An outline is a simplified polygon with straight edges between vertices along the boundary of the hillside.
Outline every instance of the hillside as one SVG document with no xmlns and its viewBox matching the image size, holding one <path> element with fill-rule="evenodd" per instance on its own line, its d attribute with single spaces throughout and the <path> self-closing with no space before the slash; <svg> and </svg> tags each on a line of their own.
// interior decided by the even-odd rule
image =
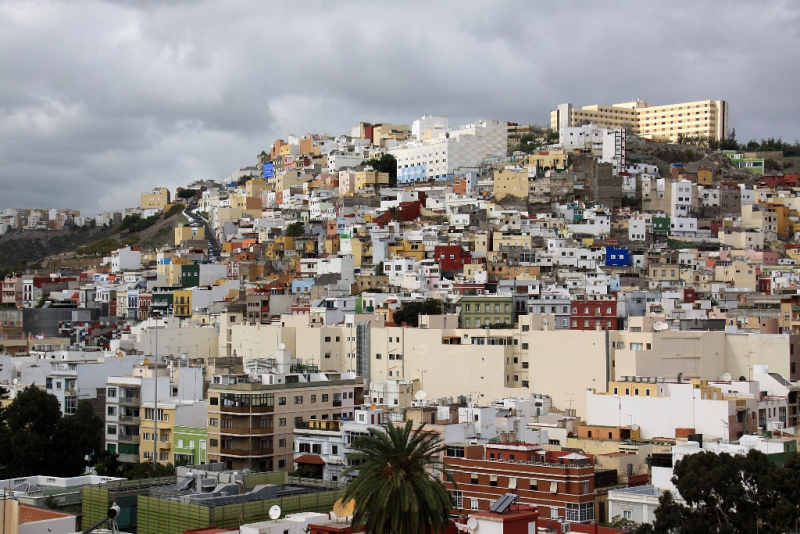
<svg viewBox="0 0 800 534">
<path fill-rule="evenodd" d="M 153 218 L 152 225 L 144 229 L 138 229 L 128 221 L 128 228 L 117 227 L 73 228 L 54 231 L 35 230 L 31 231 L 10 231 L 0 237 L 0 274 L 11 271 L 66 268 L 84 268 L 94 265 L 113 249 L 127 244 L 141 246 L 143 250 L 154 250 L 159 247 L 174 244 L 173 227 L 186 221 L 179 208 Z M 83 254 L 76 254 L 77 249 L 82 249 Z M 142 221 L 139 226 L 147 224 Z"/>
</svg>

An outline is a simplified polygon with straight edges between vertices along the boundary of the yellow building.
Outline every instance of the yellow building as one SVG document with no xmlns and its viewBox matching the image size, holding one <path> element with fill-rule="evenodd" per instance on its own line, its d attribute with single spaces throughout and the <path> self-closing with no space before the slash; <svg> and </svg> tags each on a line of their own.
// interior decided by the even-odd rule
<svg viewBox="0 0 800 534">
<path fill-rule="evenodd" d="M 383 186 L 389 186 L 389 174 L 372 170 L 365 170 L 355 173 L 354 187 L 355 191 L 362 191 L 366 189 L 371 189 L 376 190 Z"/>
<path fill-rule="evenodd" d="M 524 161 L 524 166 L 529 167 L 535 167 L 540 170 L 566 170 L 568 162 L 568 155 L 562 149 L 557 150 L 539 150 L 532 154 L 528 155 Z"/>
<path fill-rule="evenodd" d="M 425 244 L 418 242 L 411 242 L 407 240 L 401 241 L 403 242 L 388 246 L 388 252 L 387 257 L 392 258 L 390 257 L 400 256 L 408 258 L 414 258 L 418 261 L 425 258 Z"/>
<path fill-rule="evenodd" d="M 723 100 L 704 100 L 693 102 L 657 106 L 641 101 L 637 101 L 611 105 L 593 105 L 580 108 L 573 108 L 572 104 L 563 104 L 551 113 L 551 127 L 555 130 L 592 123 L 604 128 L 614 129 L 627 128 L 632 134 L 647 138 L 673 141 L 677 141 L 679 135 L 707 137 L 711 139 L 720 140 L 727 137 L 728 123 L 728 102 Z"/>
<path fill-rule="evenodd" d="M 166 276 L 166 285 L 169 287 L 179 286 L 181 284 L 182 274 L 182 265 L 189 265 L 195 263 L 187 258 L 179 257 L 173 257 L 171 263 L 164 265 L 158 265 L 158 273 Z"/>
<path fill-rule="evenodd" d="M 156 425 L 154 421 L 154 402 L 142 402 L 140 411 L 143 415 L 140 425 L 140 462 L 148 462 L 153 456 L 153 442 L 157 440 L 158 463 L 171 463 L 173 456 L 172 447 L 176 405 L 158 402 L 158 420 Z"/>
<path fill-rule="evenodd" d="M 269 184 L 266 180 L 258 179 L 253 179 L 248 181 L 245 185 L 245 193 L 247 197 L 260 197 L 261 193 L 269 188 Z"/>
<path fill-rule="evenodd" d="M 176 317 L 182 317 L 186 318 L 192 316 L 192 291 L 187 289 L 176 290 L 173 291 L 173 315 Z"/>
<path fill-rule="evenodd" d="M 159 209 L 163 210 L 166 206 L 170 204 L 170 191 L 165 187 L 159 187 L 150 192 L 143 192 L 140 196 L 140 207 L 142 210 L 151 209 Z"/>
<path fill-rule="evenodd" d="M 703 167 L 698 169 L 697 174 L 697 181 L 698 185 L 709 186 L 713 184 L 713 172 L 711 169 Z"/>
<path fill-rule="evenodd" d="M 521 199 L 527 199 L 530 191 L 529 184 L 528 169 L 522 168 L 507 167 L 500 169 L 496 169 L 493 174 L 495 200 L 501 200 L 509 196 Z"/>
<path fill-rule="evenodd" d="M 184 241 L 199 240 L 205 240 L 204 227 L 202 226 L 192 227 L 187 225 L 187 226 L 176 227 L 174 231 L 175 235 L 175 246 L 180 246 Z"/>
</svg>

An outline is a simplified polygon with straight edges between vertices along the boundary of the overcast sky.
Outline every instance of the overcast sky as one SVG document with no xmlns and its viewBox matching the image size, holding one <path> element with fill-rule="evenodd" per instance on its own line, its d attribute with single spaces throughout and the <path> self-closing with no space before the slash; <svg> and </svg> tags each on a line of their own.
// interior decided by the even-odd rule
<svg viewBox="0 0 800 534">
<path fill-rule="evenodd" d="M 546 124 L 557 103 L 610 104 L 640 98 L 656 104 L 720 98 L 730 101 L 730 120 L 739 140 L 772 136 L 793 141 L 800 137 L 798 84 L 798 2 L 486 2 L 372 1 L 355 2 L 179 1 L 0 1 L 0 207 L 74 207 L 91 217 L 104 210 L 138 206 L 138 193 L 163 184 L 173 188 L 196 179 L 220 179 L 240 167 L 255 164 L 256 155 L 275 139 L 293 133 L 345 133 L 359 121 L 409 123 L 423 114 L 447 115 L 455 126 L 483 118 Z"/>
</svg>

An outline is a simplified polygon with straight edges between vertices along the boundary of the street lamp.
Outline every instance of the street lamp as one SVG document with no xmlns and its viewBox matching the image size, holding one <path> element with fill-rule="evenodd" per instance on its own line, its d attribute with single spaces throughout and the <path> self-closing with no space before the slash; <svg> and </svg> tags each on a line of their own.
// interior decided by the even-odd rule
<svg viewBox="0 0 800 534">
<path fill-rule="evenodd" d="M 158 456 L 157 452 L 158 440 L 158 427 L 157 422 L 158 410 L 157 405 L 158 389 L 157 385 L 158 371 L 158 332 L 159 328 L 157 324 L 154 327 L 155 333 L 154 369 L 154 414 L 153 457 L 153 462 L 152 473 L 155 478 Z M 157 323 L 160 313 L 154 311 L 153 315 Z"/>
</svg>

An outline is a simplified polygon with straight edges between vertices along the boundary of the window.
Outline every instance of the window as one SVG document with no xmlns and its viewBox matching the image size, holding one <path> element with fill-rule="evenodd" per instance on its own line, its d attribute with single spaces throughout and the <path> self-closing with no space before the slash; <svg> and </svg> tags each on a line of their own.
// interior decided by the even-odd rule
<svg viewBox="0 0 800 534">
<path fill-rule="evenodd" d="M 107 411 L 107 415 L 110 416 L 116 416 L 117 411 L 115 406 L 108 406 Z"/>
<path fill-rule="evenodd" d="M 322 402 L 328 402 L 329 398 L 329 394 L 322 394 Z"/>
<path fill-rule="evenodd" d="M 278 442 L 278 446 L 284 448 L 282 447 L 286 447 L 286 439 L 279 439 Z M 309 451 L 304 451 L 307 452 Z"/>
<path fill-rule="evenodd" d="M 117 389 L 115 388 L 108 388 L 107 391 L 107 397 L 112 398 L 116 398 L 117 394 Z"/>
<path fill-rule="evenodd" d="M 522 350 L 529 350 L 529 344 L 527 343 L 522 343 L 521 348 L 522 346 Z"/>
<path fill-rule="evenodd" d="M 471 500 L 470 498 L 471 504 L 471 510 L 478 510 L 479 508 L 479 499 L 473 498 Z"/>
<path fill-rule="evenodd" d="M 316 395 L 311 395 L 310 401 L 311 403 L 315 403 L 317 402 Z"/>
<path fill-rule="evenodd" d="M 497 487 L 498 485 L 497 475 L 490 475 L 489 480 L 489 482 L 490 486 Z"/>
<path fill-rule="evenodd" d="M 449 490 L 450 497 L 454 507 L 460 509 L 463 505 L 463 491 Z"/>
<path fill-rule="evenodd" d="M 210 418 L 209 421 L 209 426 L 213 426 L 214 427 L 219 426 L 219 419 L 217 418 Z"/>
<path fill-rule="evenodd" d="M 297 404 L 303 404 L 303 396 L 295 396 L 294 399 L 294 403 Z"/>
<path fill-rule="evenodd" d="M 278 463 L 279 468 L 284 468 L 286 464 L 285 460 L 279 460 Z"/>
<path fill-rule="evenodd" d="M 279 401 L 278 404 L 281 405 L 286 405 L 286 397 L 279 397 Z"/>
<path fill-rule="evenodd" d="M 451 457 L 464 458 L 464 447 L 460 446 L 446 446 L 446 456 Z"/>
<path fill-rule="evenodd" d="M 297 426 L 302 425 L 303 421 L 302 415 L 297 417 L 295 417 L 294 422 L 295 426 Z"/>
<path fill-rule="evenodd" d="M 623 518 L 627 520 L 632 520 L 632 511 L 630 510 L 623 510 Z"/>
<path fill-rule="evenodd" d="M 107 428 L 107 434 L 110 435 L 116 435 L 117 433 L 117 429 L 116 425 L 108 425 Z"/>
<path fill-rule="evenodd" d="M 286 426 L 286 418 L 279 418 L 279 426 Z"/>
</svg>

